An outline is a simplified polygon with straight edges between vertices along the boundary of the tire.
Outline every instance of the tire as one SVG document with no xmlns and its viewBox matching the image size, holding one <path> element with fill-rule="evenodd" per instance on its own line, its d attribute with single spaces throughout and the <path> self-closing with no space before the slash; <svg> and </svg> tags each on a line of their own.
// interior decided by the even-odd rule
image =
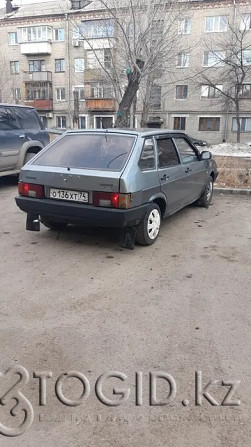
<svg viewBox="0 0 251 447">
<path fill-rule="evenodd" d="M 159 234 L 160 227 L 161 223 L 161 212 L 159 207 L 156 203 L 152 203 L 149 207 L 142 222 L 136 228 L 136 242 L 141 245 L 148 246 L 153 244 L 156 240 Z"/>
<path fill-rule="evenodd" d="M 62 222 L 56 222 L 49 220 L 41 218 L 41 222 L 42 222 L 44 226 L 52 230 L 57 231 L 62 231 L 66 228 L 67 224 L 68 223 Z"/>
<path fill-rule="evenodd" d="M 211 202 L 213 194 L 213 180 L 211 176 L 210 179 L 209 179 L 206 187 L 202 195 L 197 202 L 198 205 L 203 207 L 208 208 Z"/>
<path fill-rule="evenodd" d="M 30 153 L 26 153 L 24 160 L 24 165 L 33 158 L 36 154 L 37 153 L 28 152 Z"/>
</svg>

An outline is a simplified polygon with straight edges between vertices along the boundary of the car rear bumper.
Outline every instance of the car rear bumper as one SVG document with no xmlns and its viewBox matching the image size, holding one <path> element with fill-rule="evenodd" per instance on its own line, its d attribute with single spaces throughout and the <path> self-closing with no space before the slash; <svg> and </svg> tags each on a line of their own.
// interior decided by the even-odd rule
<svg viewBox="0 0 251 447">
<path fill-rule="evenodd" d="M 65 222 L 73 224 L 79 224 L 87 226 L 120 228 L 131 227 L 138 225 L 144 217 L 148 206 L 148 203 L 131 209 L 118 209 L 98 207 L 76 203 L 46 199 L 38 199 L 27 197 L 18 196 L 15 199 L 18 206 L 22 211 L 35 216 L 43 216 L 43 218 L 57 222 Z"/>
</svg>

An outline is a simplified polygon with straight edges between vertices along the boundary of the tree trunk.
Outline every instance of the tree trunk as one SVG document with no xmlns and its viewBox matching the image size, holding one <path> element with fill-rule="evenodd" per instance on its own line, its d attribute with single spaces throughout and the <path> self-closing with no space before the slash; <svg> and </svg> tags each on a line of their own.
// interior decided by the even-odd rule
<svg viewBox="0 0 251 447">
<path fill-rule="evenodd" d="M 136 63 L 139 68 L 139 71 L 135 68 L 127 74 L 128 80 L 128 84 L 126 88 L 125 92 L 119 106 L 117 117 L 115 124 L 115 127 L 130 127 L 130 114 L 131 108 L 134 98 L 135 98 L 140 84 L 141 76 L 140 72 L 144 66 L 144 62 L 138 59 L 137 59 Z"/>
<path fill-rule="evenodd" d="M 239 103 L 237 100 L 236 105 L 236 115 L 237 131 L 237 143 L 240 143 L 241 137 L 241 129 L 240 116 Z"/>
<path fill-rule="evenodd" d="M 151 92 L 151 88 L 153 84 L 153 80 L 148 76 L 146 87 L 145 97 L 143 103 L 142 113 L 141 118 L 141 128 L 143 128 L 147 127 L 148 118 L 149 110 L 150 96 Z"/>
<path fill-rule="evenodd" d="M 74 129 L 78 129 L 79 127 L 79 98 L 78 91 L 74 91 L 73 93 L 74 99 L 74 104 L 73 121 L 73 127 Z"/>
</svg>

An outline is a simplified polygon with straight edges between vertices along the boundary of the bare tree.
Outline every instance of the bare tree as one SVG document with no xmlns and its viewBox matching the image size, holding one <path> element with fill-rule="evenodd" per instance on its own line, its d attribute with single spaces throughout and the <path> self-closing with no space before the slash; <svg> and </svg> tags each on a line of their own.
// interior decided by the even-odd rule
<svg viewBox="0 0 251 447">
<path fill-rule="evenodd" d="M 184 8 L 184 3 L 170 0 L 100 0 L 102 7 L 103 20 L 106 28 L 106 37 L 109 42 L 110 54 L 110 66 L 100 52 L 102 44 L 102 38 L 98 47 L 86 32 L 84 22 L 80 31 L 80 35 L 89 49 L 93 54 L 102 73 L 103 81 L 113 86 L 114 92 L 119 105 L 115 127 L 129 127 L 131 109 L 136 100 L 138 90 L 141 85 L 145 92 L 142 111 L 143 116 L 141 121 L 145 123 L 149 107 L 148 101 L 150 97 L 149 91 L 153 90 L 155 83 L 170 67 L 177 52 L 177 44 L 178 34 L 174 24 Z M 108 54 L 108 48 L 103 48 Z"/>
<path fill-rule="evenodd" d="M 250 14 L 242 14 L 236 8 L 234 3 L 234 14 L 232 23 L 226 19 L 225 25 L 228 31 L 221 33 L 220 38 L 218 33 L 217 39 L 207 39 L 205 43 L 207 51 L 204 54 L 204 65 L 208 65 L 208 67 L 197 73 L 197 83 L 207 89 L 208 97 L 217 97 L 221 104 L 222 109 L 228 113 L 230 112 L 235 113 L 236 119 L 237 142 L 240 142 L 241 136 L 241 117 L 240 117 L 245 99 L 251 95 L 250 87 L 251 81 L 251 52 L 250 29 Z"/>
</svg>

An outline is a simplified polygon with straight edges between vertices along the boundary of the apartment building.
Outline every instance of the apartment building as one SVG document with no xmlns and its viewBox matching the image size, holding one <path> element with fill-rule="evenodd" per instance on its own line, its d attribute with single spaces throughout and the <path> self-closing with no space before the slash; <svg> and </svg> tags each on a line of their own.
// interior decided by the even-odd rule
<svg viewBox="0 0 251 447">
<path fill-rule="evenodd" d="M 172 76 L 173 82 L 166 82 L 162 79 L 157 80 L 155 87 L 158 91 L 158 95 L 153 102 L 154 106 L 150 112 L 148 125 L 153 127 L 157 126 L 184 131 L 197 138 L 204 139 L 212 144 L 224 141 L 236 141 L 236 135 L 237 127 L 235 106 L 220 91 L 228 92 L 233 98 L 238 76 L 233 74 L 234 68 L 227 59 L 232 45 L 236 45 L 234 55 L 239 70 L 238 81 L 244 83 L 240 86 L 239 101 L 241 124 L 241 142 L 251 142 L 251 5 L 250 0 L 208 0 L 186 2 L 186 6 L 175 25 L 179 39 L 181 51 L 177 48 L 177 54 L 172 69 Z M 241 67 L 245 73 L 245 80 L 241 81 Z"/>
<path fill-rule="evenodd" d="M 54 128 L 63 129 L 75 127 L 80 128 L 89 128 L 112 127 L 115 117 L 117 105 L 114 96 L 112 86 L 103 79 L 102 72 L 92 51 L 81 36 L 83 32 L 92 39 L 93 48 L 101 47 L 99 56 L 105 67 L 109 67 L 110 61 L 110 44 L 104 31 L 95 3 L 87 0 L 73 1 L 63 0 L 29 4 L 16 7 L 8 0 L 5 9 L 0 10 L 0 31 L 1 47 L 0 76 L 1 102 L 12 103 L 19 103 L 34 106 L 48 128 Z M 111 26 L 110 37 L 112 37 L 113 29 Z M 89 4 L 94 4 L 90 9 Z"/>
<path fill-rule="evenodd" d="M 15 7 L 10 0 L 7 0 L 5 9 L 0 10 L 0 31 L 1 45 L 0 78 L 1 102 L 22 103 L 35 106 L 47 127 L 63 129 L 72 127 L 85 128 L 112 127 L 115 121 L 118 107 L 113 87 L 104 74 L 111 66 L 112 51 L 116 46 L 116 30 L 113 22 L 106 18 L 104 27 L 104 11 L 99 0 L 60 0 Z M 183 130 L 194 137 L 206 139 L 211 143 L 236 140 L 236 112 L 231 102 L 223 100 L 220 91 L 235 87 L 225 75 L 223 44 L 229 41 L 230 30 L 246 28 L 243 56 L 246 72 L 240 95 L 241 137 L 242 141 L 251 141 L 251 5 L 249 0 L 182 0 L 185 6 L 181 14 L 173 26 L 176 30 L 181 51 L 178 44 L 172 68 L 172 82 L 166 82 L 165 78 L 156 79 L 152 89 L 152 99 L 146 123 L 150 127 L 165 127 Z M 139 100 L 133 112 L 138 126 L 141 120 L 142 106 Z M 83 37 L 87 37 L 91 45 Z M 115 43 L 111 45 L 113 38 Z"/>
</svg>

